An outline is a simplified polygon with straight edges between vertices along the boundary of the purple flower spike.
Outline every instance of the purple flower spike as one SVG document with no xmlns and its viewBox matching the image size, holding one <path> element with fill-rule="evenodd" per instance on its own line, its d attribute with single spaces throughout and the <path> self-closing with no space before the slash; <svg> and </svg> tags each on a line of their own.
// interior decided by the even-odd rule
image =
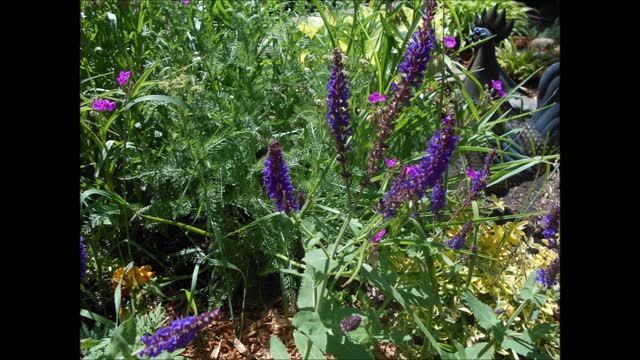
<svg viewBox="0 0 640 360">
<path fill-rule="evenodd" d="M 491 80 L 492 86 L 497 92 L 500 97 L 504 97 L 507 95 L 502 89 L 502 84 L 500 80 Z"/>
<path fill-rule="evenodd" d="M 423 19 L 423 24 L 412 36 L 411 44 L 409 44 L 403 61 L 399 67 L 398 73 L 402 75 L 415 90 L 422 84 L 424 72 L 431 57 L 431 53 L 435 44 L 435 32 L 430 23 L 434 16 L 436 7 L 436 3 L 432 0 L 430 0 L 427 5 L 426 13 Z"/>
<path fill-rule="evenodd" d="M 82 280 L 85 276 L 87 269 L 88 254 L 86 249 L 87 247 L 83 242 L 85 241 L 84 240 L 82 236 L 80 236 L 80 280 Z"/>
<path fill-rule="evenodd" d="M 431 200 L 430 211 L 437 216 L 439 216 L 442 214 L 443 210 L 446 206 L 446 187 L 440 179 L 433 188 L 432 196 Z"/>
<path fill-rule="evenodd" d="M 379 102 L 383 102 L 387 100 L 387 96 L 383 94 L 378 94 L 380 93 L 376 91 L 369 95 L 368 100 L 369 98 L 370 103 L 374 104 Z"/>
<path fill-rule="evenodd" d="M 548 240 L 548 247 L 553 250 L 558 251 L 558 244 L 556 240 L 556 236 L 558 232 L 559 225 L 560 219 L 560 205 L 557 203 L 553 203 L 550 211 L 543 219 L 543 223 L 545 227 L 543 231 L 543 237 Z"/>
<path fill-rule="evenodd" d="M 458 250 L 463 247 L 466 241 L 466 237 L 472 226 L 471 222 L 466 222 L 462 229 L 454 237 L 447 241 L 445 241 L 445 245 L 449 246 L 452 250 Z"/>
<path fill-rule="evenodd" d="M 283 211 L 288 214 L 292 209 L 299 210 L 299 206 L 294 199 L 294 189 L 290 180 L 288 167 L 284 159 L 280 145 L 278 141 L 272 139 L 270 143 L 268 153 L 264 165 L 264 184 L 270 197 L 276 200 L 276 207 L 279 211 Z M 300 198 L 299 193 L 297 198 Z"/>
<path fill-rule="evenodd" d="M 197 316 L 191 316 L 173 321 L 168 327 L 161 328 L 153 335 L 146 334 L 141 337 L 141 341 L 145 344 L 145 348 L 138 354 L 141 356 L 148 356 L 152 358 L 157 356 L 164 351 L 171 352 L 177 349 L 185 347 L 194 339 L 199 331 L 203 329 L 214 320 L 220 316 L 220 310 L 219 308 Z"/>
<path fill-rule="evenodd" d="M 348 100 L 350 96 L 350 92 L 344 70 L 342 55 L 338 47 L 334 49 L 333 66 L 331 72 L 331 76 L 327 86 L 328 91 L 327 100 L 328 110 L 327 119 L 332 133 L 335 137 L 336 141 L 336 151 L 338 154 L 338 161 L 343 164 L 343 171 L 346 160 L 346 151 L 351 147 L 346 145 L 347 138 L 351 135 L 351 131 L 349 122 L 350 117 Z M 348 174 L 344 171 L 343 176 L 348 177 Z"/>
<path fill-rule="evenodd" d="M 347 317 L 341 321 L 341 328 L 343 332 L 349 332 L 354 330 L 358 328 L 360 324 L 362 319 L 357 315 L 353 315 L 348 317 Z"/>
<path fill-rule="evenodd" d="M 129 78 L 132 73 L 132 71 L 120 71 L 119 73 L 119 77 L 116 79 L 119 84 L 121 85 L 125 85 L 128 81 Z"/>
<path fill-rule="evenodd" d="M 445 47 L 450 48 L 450 49 L 455 47 L 457 43 L 455 38 L 450 36 L 445 36 L 444 42 L 445 46 Z"/>
<path fill-rule="evenodd" d="M 385 162 L 387 166 L 387 167 L 392 168 L 396 165 L 397 161 L 397 159 L 393 159 L 385 158 Z"/>
<path fill-rule="evenodd" d="M 408 166 L 404 166 L 396 179 L 395 179 L 391 189 L 380 203 L 379 206 L 380 211 L 384 213 L 384 217 L 388 218 L 394 215 L 396 210 L 404 203 L 412 199 L 417 202 L 422 198 L 427 188 L 433 188 L 441 179 L 450 161 L 451 156 L 455 148 L 457 141 L 453 128 L 455 120 L 453 112 L 442 117 L 442 126 L 440 130 L 436 131 L 431 139 L 425 155 L 419 165 Z M 436 206 L 441 206 L 442 200 L 441 190 L 439 188 L 437 192 Z"/>
<path fill-rule="evenodd" d="M 558 257 L 552 261 L 546 269 L 540 269 L 536 271 L 537 275 L 538 275 L 536 279 L 538 281 L 545 287 L 550 290 L 558 281 L 557 276 L 560 270 L 560 258 Z"/>
<path fill-rule="evenodd" d="M 490 166 L 493 160 L 496 155 L 496 149 L 489 153 L 485 159 L 485 163 L 483 169 L 476 171 L 470 167 L 467 172 L 467 176 L 471 179 L 470 196 L 471 199 L 475 199 L 479 198 L 480 192 L 484 190 L 488 183 L 491 176 Z"/>
<path fill-rule="evenodd" d="M 386 233 L 387 232 L 386 229 L 384 229 L 382 230 L 372 238 L 371 243 L 378 243 L 380 240 Z"/>
</svg>

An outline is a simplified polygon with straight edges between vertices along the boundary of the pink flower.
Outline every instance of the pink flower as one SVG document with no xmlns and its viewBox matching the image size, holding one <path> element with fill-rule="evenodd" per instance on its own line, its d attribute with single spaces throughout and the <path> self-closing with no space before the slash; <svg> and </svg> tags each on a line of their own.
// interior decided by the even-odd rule
<svg viewBox="0 0 640 360">
<path fill-rule="evenodd" d="M 116 103 L 115 102 L 111 102 L 105 99 L 94 99 L 93 101 L 93 105 L 92 109 L 95 111 L 106 111 L 110 112 L 114 110 L 116 105 Z"/>
<path fill-rule="evenodd" d="M 497 92 L 500 97 L 504 97 L 507 95 L 502 89 L 502 84 L 500 80 L 491 80 L 492 86 Z"/>
<path fill-rule="evenodd" d="M 454 48 L 456 45 L 456 39 L 453 37 L 449 36 L 445 36 L 444 43 L 446 48 Z"/>
<path fill-rule="evenodd" d="M 371 241 L 373 243 L 378 243 L 380 240 L 386 233 L 387 232 L 386 229 L 383 229 L 376 235 L 374 237 Z"/>
<path fill-rule="evenodd" d="M 393 159 L 385 158 L 386 165 L 390 168 L 394 167 L 397 162 L 397 159 Z"/>
<path fill-rule="evenodd" d="M 190 0 L 183 0 L 183 2 L 185 5 L 189 5 L 190 4 Z"/>
<path fill-rule="evenodd" d="M 116 80 L 117 80 L 120 85 L 125 85 L 128 81 L 129 78 L 132 73 L 132 71 L 120 71 L 119 76 Z"/>
<path fill-rule="evenodd" d="M 371 103 L 374 104 L 378 102 L 382 102 L 387 100 L 387 96 L 383 94 L 379 94 L 377 91 L 370 94 L 368 98 Z"/>
</svg>

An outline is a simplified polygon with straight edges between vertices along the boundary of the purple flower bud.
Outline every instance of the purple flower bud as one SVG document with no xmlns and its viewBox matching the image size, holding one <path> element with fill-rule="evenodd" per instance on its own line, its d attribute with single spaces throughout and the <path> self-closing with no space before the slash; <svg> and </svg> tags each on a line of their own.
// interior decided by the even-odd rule
<svg viewBox="0 0 640 360">
<path fill-rule="evenodd" d="M 432 196 L 431 200 L 430 211 L 437 216 L 442 214 L 443 210 L 446 206 L 446 186 L 444 185 L 442 180 L 437 182 L 433 188 Z"/>
<path fill-rule="evenodd" d="M 489 181 L 491 175 L 490 166 L 496 154 L 496 150 L 494 149 L 486 157 L 484 166 L 482 170 L 476 171 L 471 168 L 467 170 L 467 176 L 471 179 L 470 196 L 471 199 L 475 199 L 479 198 L 480 192 L 485 189 Z"/>
<path fill-rule="evenodd" d="M 358 328 L 360 324 L 362 319 L 357 315 L 353 315 L 348 317 L 347 317 L 341 321 L 341 328 L 343 332 L 349 332 L 354 330 Z"/>
<path fill-rule="evenodd" d="M 455 38 L 450 36 L 445 36 L 444 42 L 445 46 L 445 47 L 450 48 L 450 49 L 455 47 L 457 43 Z"/>
<path fill-rule="evenodd" d="M 387 96 L 383 94 L 378 94 L 380 93 L 376 91 L 376 92 L 371 93 L 368 98 L 370 102 L 370 103 L 374 104 L 378 102 L 383 102 L 387 100 Z"/>
<path fill-rule="evenodd" d="M 507 95 L 502 89 L 502 84 L 500 80 L 491 80 L 492 86 L 497 92 L 500 97 L 504 97 Z"/>
<path fill-rule="evenodd" d="M 106 111 L 110 112 L 114 110 L 116 105 L 116 103 L 115 102 L 111 102 L 105 99 L 94 99 L 93 101 L 93 105 L 92 109 L 95 111 Z"/>
<path fill-rule="evenodd" d="M 387 166 L 387 167 L 391 168 L 394 167 L 397 162 L 397 159 L 393 159 L 385 158 L 385 162 Z"/>
<path fill-rule="evenodd" d="M 378 243 L 380 240 L 386 233 L 387 232 L 386 229 L 382 229 L 378 234 L 377 233 L 371 241 L 371 243 Z"/>
<path fill-rule="evenodd" d="M 499 308 L 495 310 L 495 313 L 498 315 L 502 315 L 504 313 L 504 309 L 503 308 Z"/>
<path fill-rule="evenodd" d="M 276 207 L 279 211 L 283 211 L 288 214 L 292 209 L 299 210 L 299 206 L 294 200 L 294 191 L 289 175 L 289 171 L 282 152 L 279 142 L 273 139 L 270 142 L 268 153 L 264 165 L 264 184 L 270 197 L 276 200 Z"/>
<path fill-rule="evenodd" d="M 116 79 L 119 84 L 121 85 L 125 85 L 128 81 L 129 78 L 132 73 L 132 71 L 120 71 L 119 73 L 119 77 Z"/>
</svg>

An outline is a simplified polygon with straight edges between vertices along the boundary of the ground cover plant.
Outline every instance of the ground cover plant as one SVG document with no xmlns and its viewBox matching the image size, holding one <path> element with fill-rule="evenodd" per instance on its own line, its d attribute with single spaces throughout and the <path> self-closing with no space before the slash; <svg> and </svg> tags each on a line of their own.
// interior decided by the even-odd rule
<svg viewBox="0 0 640 360">
<path fill-rule="evenodd" d="M 83 359 L 189 358 L 370 359 L 559 358 L 559 296 L 560 205 L 557 200 L 541 212 L 525 208 L 511 213 L 492 190 L 533 168 L 544 182 L 559 173 L 559 152 L 550 151 L 526 157 L 502 147 L 509 135 L 498 129 L 531 114 L 514 112 L 506 106 L 518 90 L 502 91 L 499 81 L 483 91 L 480 101 L 473 101 L 463 87 L 463 77 L 472 75 L 459 63 L 472 46 L 466 39 L 479 2 L 421 0 L 401 1 L 134 1 L 82 0 L 81 4 L 80 115 L 80 348 Z M 510 0 L 504 5 L 524 30 L 528 7 Z M 514 77 L 523 85 L 547 63 Z M 527 197 L 534 203 L 543 194 L 532 188 Z"/>
</svg>

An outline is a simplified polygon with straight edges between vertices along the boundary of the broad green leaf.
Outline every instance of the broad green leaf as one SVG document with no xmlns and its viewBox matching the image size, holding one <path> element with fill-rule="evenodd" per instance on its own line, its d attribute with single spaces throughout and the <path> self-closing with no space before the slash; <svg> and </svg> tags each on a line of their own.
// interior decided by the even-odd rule
<svg viewBox="0 0 640 360">
<path fill-rule="evenodd" d="M 495 312 L 492 308 L 478 300 L 469 290 L 465 290 L 463 298 L 464 303 L 470 308 L 478 322 L 479 325 L 484 329 L 489 331 L 496 325 L 500 322 Z"/>
<path fill-rule="evenodd" d="M 284 345 L 276 336 L 272 335 L 271 334 L 270 343 L 270 351 L 272 356 L 274 360 L 290 360 L 290 356 L 287 351 L 285 346 Z"/>
<path fill-rule="evenodd" d="M 480 353 L 485 347 L 488 343 L 478 343 L 473 346 L 469 348 L 465 349 L 465 359 L 483 359 L 489 360 L 493 359 L 494 353 L 494 347 L 492 346 L 487 349 L 484 353 L 480 354 Z"/>
<path fill-rule="evenodd" d="M 310 274 L 306 270 L 304 274 L 303 274 L 299 292 L 297 302 L 297 306 L 299 310 L 310 309 L 315 309 L 315 286 Z M 307 265 L 307 270 L 314 269 Z"/>
<path fill-rule="evenodd" d="M 537 275 L 534 270 L 529 276 L 523 287 L 519 292 L 518 296 L 522 301 L 531 300 L 536 306 L 540 307 L 544 306 L 546 299 L 546 295 L 541 292 L 541 286 L 537 283 L 536 279 Z"/>
<path fill-rule="evenodd" d="M 298 350 L 304 359 L 306 354 L 308 353 L 307 359 L 326 359 L 326 357 L 320 349 L 304 334 L 296 330 L 294 330 L 293 334 L 295 343 Z"/>
<path fill-rule="evenodd" d="M 335 261 L 330 261 L 328 264 L 328 257 L 326 253 L 322 250 L 316 248 L 306 253 L 303 260 L 306 264 L 311 266 L 319 272 L 325 274 L 331 272 L 337 265 Z M 331 248 L 327 248 L 327 252 L 331 252 Z"/>
<path fill-rule="evenodd" d="M 134 345 L 136 338 L 136 328 L 135 317 L 132 317 L 123 322 L 114 332 L 111 337 L 111 341 L 105 352 L 105 355 L 110 358 L 116 358 L 118 354 L 123 354 L 126 358 L 130 358 L 131 348 L 129 347 Z"/>
<path fill-rule="evenodd" d="M 327 329 L 322 322 L 318 313 L 309 311 L 300 311 L 294 316 L 292 323 L 297 330 L 307 335 L 320 350 L 326 350 L 327 340 Z"/>
</svg>

